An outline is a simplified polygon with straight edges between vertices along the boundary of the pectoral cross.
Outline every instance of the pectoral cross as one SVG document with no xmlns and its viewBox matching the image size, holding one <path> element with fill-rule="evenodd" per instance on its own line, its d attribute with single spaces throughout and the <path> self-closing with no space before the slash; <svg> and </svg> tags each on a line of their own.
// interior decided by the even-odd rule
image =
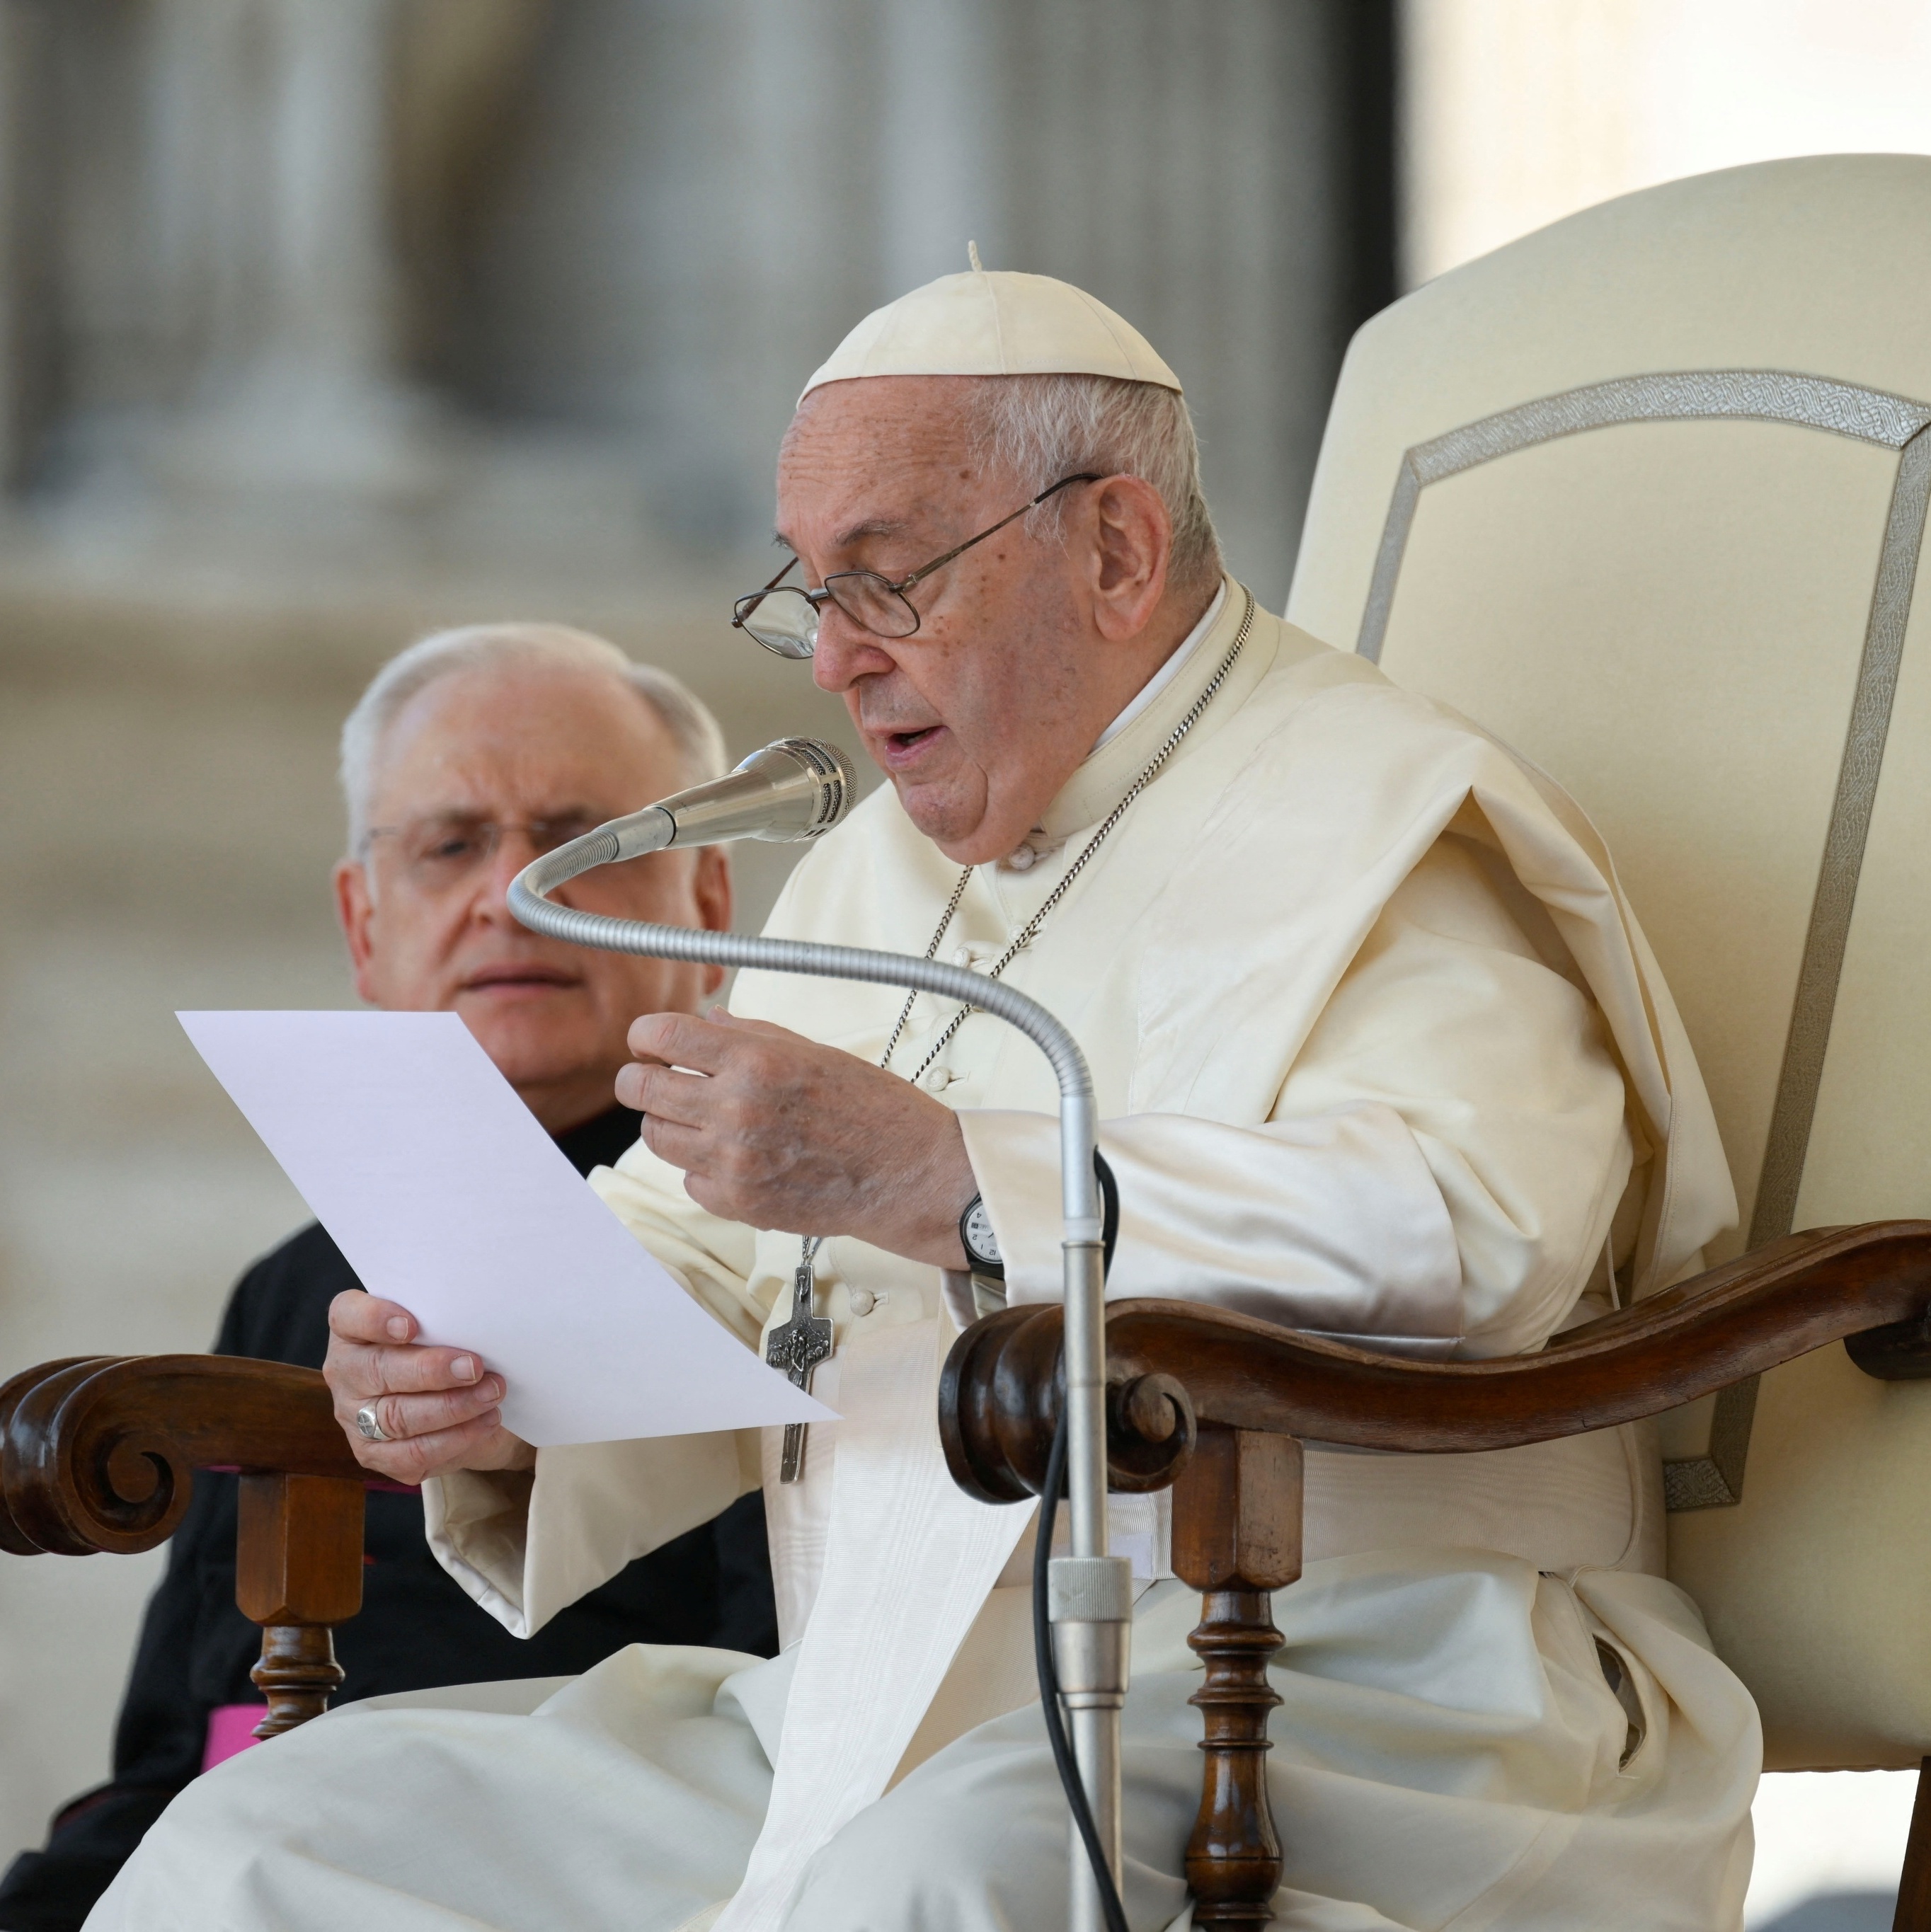
<svg viewBox="0 0 1931 1932">
<path fill-rule="evenodd" d="M 833 1353 L 834 1330 L 832 1321 L 813 1312 L 815 1281 L 812 1257 L 808 1251 L 795 1271 L 790 1319 L 768 1336 L 765 1357 L 769 1365 L 782 1370 L 794 1384 L 808 1392 L 815 1366 Z M 779 1481 L 788 1485 L 801 1480 L 807 1424 L 794 1422 L 785 1426 Z"/>
</svg>

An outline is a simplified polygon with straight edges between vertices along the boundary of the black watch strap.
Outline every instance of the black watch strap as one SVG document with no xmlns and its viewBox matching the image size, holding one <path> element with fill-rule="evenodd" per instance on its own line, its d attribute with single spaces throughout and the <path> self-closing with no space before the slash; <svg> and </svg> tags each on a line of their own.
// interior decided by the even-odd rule
<svg viewBox="0 0 1931 1932">
<path fill-rule="evenodd" d="M 972 1273 L 1003 1281 L 1005 1270 L 1003 1258 L 981 1195 L 975 1194 L 962 1214 L 959 1225 L 960 1238 Z"/>
<path fill-rule="evenodd" d="M 1005 1261 L 981 1194 L 975 1194 L 960 1216 L 958 1231 L 972 1272 L 1003 1282 L 1005 1277 Z M 1103 1268 L 1109 1274 L 1119 1233 L 1119 1200 L 1117 1183 L 1109 1165 L 1096 1148 L 1094 1161 L 1103 1198 Z"/>
</svg>

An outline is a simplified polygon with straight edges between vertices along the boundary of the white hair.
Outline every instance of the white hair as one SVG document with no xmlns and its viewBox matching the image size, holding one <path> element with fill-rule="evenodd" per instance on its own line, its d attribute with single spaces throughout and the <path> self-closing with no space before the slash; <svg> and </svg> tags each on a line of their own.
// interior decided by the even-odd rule
<svg viewBox="0 0 1931 1932">
<path fill-rule="evenodd" d="M 634 661 L 609 640 L 561 624 L 518 622 L 479 624 L 440 631 L 419 640 L 388 662 L 372 680 L 344 723 L 341 740 L 340 776 L 347 809 L 350 853 L 359 857 L 367 842 L 370 808 L 385 740 L 401 710 L 420 692 L 446 676 L 511 667 L 554 668 L 603 671 L 625 683 L 651 706 L 676 745 L 686 786 L 722 775 L 728 763 L 724 736 L 713 714 L 680 680 L 659 668 Z"/>
<path fill-rule="evenodd" d="M 1185 398 L 1175 391 L 1152 383 L 1088 374 L 1044 374 L 992 377 L 977 385 L 978 438 L 982 460 L 1011 471 L 1023 487 L 1037 491 L 1067 476 L 1085 472 L 1137 476 L 1154 487 L 1167 508 L 1172 524 L 1171 580 L 1184 587 L 1211 581 L 1223 568 L 1220 544 L 1201 487 L 1198 440 Z M 1067 494 L 1062 492 L 1034 512 L 1046 529 L 1058 530 Z"/>
</svg>

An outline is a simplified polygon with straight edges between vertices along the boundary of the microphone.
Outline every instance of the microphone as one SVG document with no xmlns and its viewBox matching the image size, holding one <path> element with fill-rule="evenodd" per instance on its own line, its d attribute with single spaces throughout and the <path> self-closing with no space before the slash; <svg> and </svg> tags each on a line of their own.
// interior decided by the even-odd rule
<svg viewBox="0 0 1931 1932">
<path fill-rule="evenodd" d="M 729 773 L 598 826 L 539 858 L 512 882 L 509 898 L 512 912 L 527 926 L 562 910 L 539 904 L 544 894 L 594 868 L 674 847 L 692 847 L 746 837 L 779 843 L 815 839 L 847 817 L 856 802 L 856 772 L 847 754 L 830 742 L 803 738 L 785 738 L 752 753 Z"/>
<path fill-rule="evenodd" d="M 851 760 L 840 748 L 822 740 L 783 738 L 748 756 L 730 772 L 602 825 L 584 836 L 587 841 L 614 840 L 608 856 L 593 861 L 599 865 L 669 848 L 697 846 L 746 837 L 774 842 L 794 842 L 816 838 L 846 818 L 856 801 L 856 775 Z"/>
</svg>

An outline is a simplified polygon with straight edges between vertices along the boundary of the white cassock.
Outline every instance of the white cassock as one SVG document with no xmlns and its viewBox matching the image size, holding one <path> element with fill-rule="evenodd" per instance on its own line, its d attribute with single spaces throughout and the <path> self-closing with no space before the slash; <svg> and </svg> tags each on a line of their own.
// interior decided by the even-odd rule
<svg viewBox="0 0 1931 1932">
<path fill-rule="evenodd" d="M 1464 720 L 1392 688 L 1371 667 L 1263 614 L 1205 714 L 1005 976 L 1067 1021 L 1090 1058 L 1122 1213 L 1110 1294 L 1193 1297 L 1299 1328 L 1444 1358 L 1524 1351 L 1608 1305 L 1608 1254 L 1639 1293 L 1687 1271 L 1734 1207 L 1707 1101 L 1671 1002 L 1595 832 L 1570 800 Z M 501 1620 L 521 1633 L 764 1478 L 784 1651 L 776 1660 L 636 1646 L 552 1694 L 509 1685 L 466 1711 L 351 1708 L 224 1765 L 179 1798 L 89 1922 L 137 1932 L 253 1930 L 741 1932 L 1040 1932 L 1064 1923 L 1067 1829 L 1034 1698 L 1026 1585 L 1032 1509 L 971 1502 L 948 1480 L 935 1435 L 935 1376 L 960 1320 L 993 1289 L 839 1238 L 818 1256 L 838 1348 L 815 1385 L 842 1420 L 812 1428 L 801 1484 L 776 1482 L 774 1441 L 723 1434 L 541 1451 L 533 1478 L 461 1476 L 429 1487 L 429 1524 L 441 1560 Z M 1270 1783 L 1287 1861 L 1276 1923 L 1298 1932 L 1635 1926 L 1703 1932 L 1740 1923 L 1759 1746 L 1755 1710 L 1662 1569 L 1659 1468 L 1652 1442 L 1634 1427 L 1503 1453 L 1416 1458 L 1311 1450 L 1305 1579 L 1281 1594 Z M 1200 1794 L 1191 1596 L 1167 1568 L 1164 1498 L 1115 1498 L 1113 1537 L 1141 1580 L 1125 1728 L 1127 1901 L 1136 1928 L 1186 1923 L 1181 1856 Z M 959 1114 L 1017 1300 L 1053 1299 L 1060 1286 L 1056 1085 L 1035 1048 L 983 1015 L 946 1046 L 926 1084 Z M 1039 905 L 1227 656 L 1246 601 L 1230 584 L 1185 648 L 1080 768 L 1015 859 L 975 873 L 940 956 L 984 966 Z M 958 877 L 884 790 L 803 862 L 772 918 L 773 933 L 921 952 Z M 788 1313 L 797 1240 L 716 1220 L 641 1145 L 594 1183 L 628 1226 L 747 1344 Z M 903 997 L 887 988 L 746 974 L 734 1010 L 875 1059 Z M 953 1010 L 921 996 L 893 1064 L 915 1068 Z"/>
</svg>

